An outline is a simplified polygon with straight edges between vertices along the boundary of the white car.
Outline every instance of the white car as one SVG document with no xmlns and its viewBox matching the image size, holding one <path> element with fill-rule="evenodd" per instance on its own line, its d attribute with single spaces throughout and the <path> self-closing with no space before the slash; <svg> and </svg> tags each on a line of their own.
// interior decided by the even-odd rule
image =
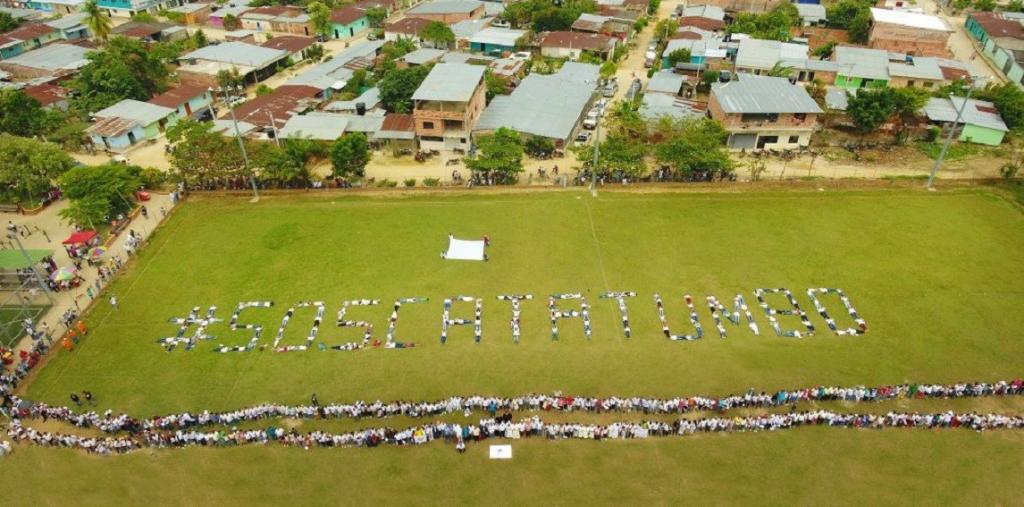
<svg viewBox="0 0 1024 507">
<path fill-rule="evenodd" d="M 495 18 L 491 23 L 492 28 L 493 27 L 502 28 L 510 28 L 511 24 L 507 21 L 499 18 Z"/>
<path fill-rule="evenodd" d="M 584 128 L 589 129 L 594 129 L 597 127 L 600 117 L 600 113 L 595 109 L 590 111 L 589 111 L 586 117 L 583 122 Z"/>
<path fill-rule="evenodd" d="M 517 52 L 511 55 L 510 59 L 515 60 L 525 61 L 531 59 L 532 55 L 530 52 L 523 51 L 521 52 Z"/>
</svg>

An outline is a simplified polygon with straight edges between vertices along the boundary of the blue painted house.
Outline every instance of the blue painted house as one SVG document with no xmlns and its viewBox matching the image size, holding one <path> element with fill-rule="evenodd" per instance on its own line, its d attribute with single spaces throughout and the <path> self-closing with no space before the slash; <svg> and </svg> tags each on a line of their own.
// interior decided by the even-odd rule
<svg viewBox="0 0 1024 507">
<path fill-rule="evenodd" d="M 336 39 L 344 39 L 353 37 L 369 28 L 369 22 L 365 10 L 352 6 L 347 6 L 342 8 L 333 10 L 331 16 L 331 25 L 332 25 L 330 37 Z"/>
<path fill-rule="evenodd" d="M 526 35 L 526 31 L 505 28 L 489 27 L 479 31 L 469 39 L 471 50 L 487 53 L 494 53 L 513 52 L 516 48 L 516 44 L 522 37 Z"/>
<path fill-rule="evenodd" d="M 85 131 L 95 145 L 118 151 L 124 150 L 143 140 L 155 139 L 163 134 L 168 127 L 179 121 L 175 109 L 130 99 L 126 99 L 94 114 L 96 121 Z"/>
</svg>

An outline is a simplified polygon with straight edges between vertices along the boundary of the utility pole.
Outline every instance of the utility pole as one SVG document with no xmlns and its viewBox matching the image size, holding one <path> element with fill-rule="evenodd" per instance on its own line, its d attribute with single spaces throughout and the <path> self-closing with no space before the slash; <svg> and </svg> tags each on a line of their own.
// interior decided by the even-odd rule
<svg viewBox="0 0 1024 507">
<path fill-rule="evenodd" d="M 937 173 L 951 144 L 957 128 L 961 121 L 963 113 L 970 99 L 974 86 L 973 80 L 968 88 L 966 96 L 961 105 L 957 110 L 957 114 L 941 150 L 937 158 L 929 175 L 926 188 L 929 190 L 934 190 L 934 181 Z M 950 95 L 951 102 L 955 99 L 955 95 Z M 977 77 L 976 80 L 983 80 L 983 77 Z"/>
<path fill-rule="evenodd" d="M 56 304 L 52 296 L 49 286 L 45 283 L 35 266 L 35 263 L 24 248 L 17 234 L 15 233 L 8 233 L 8 238 L 16 242 L 18 248 L 21 252 L 28 264 L 28 268 L 32 273 L 37 283 L 41 286 L 43 291 L 51 306 L 55 306 Z"/>
<path fill-rule="evenodd" d="M 236 139 L 243 157 L 244 168 L 249 172 L 251 187 L 253 191 L 253 198 L 250 202 L 254 203 L 258 202 L 260 198 L 255 180 L 255 176 L 251 169 L 247 152 L 241 135 L 239 126 L 234 111 L 234 105 L 228 99 L 227 89 L 221 89 L 224 96 L 225 102 L 229 110 L 231 120 L 233 124 Z"/>
</svg>

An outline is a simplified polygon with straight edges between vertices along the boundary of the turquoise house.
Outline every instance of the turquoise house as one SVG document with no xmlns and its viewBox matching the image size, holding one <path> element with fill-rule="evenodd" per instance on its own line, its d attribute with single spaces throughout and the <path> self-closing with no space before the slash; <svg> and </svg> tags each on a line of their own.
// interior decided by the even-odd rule
<svg viewBox="0 0 1024 507">
<path fill-rule="evenodd" d="M 971 99 L 965 103 L 962 97 L 950 98 L 930 98 L 923 110 L 930 123 L 946 129 L 960 129 L 959 141 L 996 146 L 1002 143 L 1008 128 L 994 104 L 989 102 Z M 957 124 L 958 112 L 960 112 L 960 120 Z"/>
<path fill-rule="evenodd" d="M 352 6 L 348 6 L 332 11 L 331 17 L 331 32 L 330 37 L 336 39 L 344 39 L 353 37 L 369 28 L 369 21 L 364 10 Z"/>
<path fill-rule="evenodd" d="M 1024 54 L 1024 27 L 1018 19 L 1007 18 L 1008 13 L 974 12 L 969 14 L 965 22 L 965 28 L 979 43 L 983 51 L 995 64 L 1010 81 L 1020 86 L 1024 81 L 1024 57 L 1018 55 Z"/>
<path fill-rule="evenodd" d="M 469 38 L 470 48 L 473 52 L 494 53 L 498 54 L 506 52 L 515 52 L 517 42 L 527 33 L 524 31 L 505 28 L 493 27 L 489 27 L 479 31 Z"/>
<path fill-rule="evenodd" d="M 90 137 L 94 145 L 117 151 L 125 150 L 139 142 L 157 138 L 163 134 L 167 128 L 177 123 L 178 119 L 175 109 L 130 99 L 126 99 L 94 114 L 96 121 L 85 131 Z"/>
</svg>

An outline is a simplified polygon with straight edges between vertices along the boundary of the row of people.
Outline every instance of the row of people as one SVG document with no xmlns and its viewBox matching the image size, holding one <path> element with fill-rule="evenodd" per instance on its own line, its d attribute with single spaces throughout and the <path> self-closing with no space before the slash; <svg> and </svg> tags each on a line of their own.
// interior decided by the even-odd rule
<svg viewBox="0 0 1024 507">
<path fill-rule="evenodd" d="M 671 421 L 616 422 L 610 424 L 546 423 L 537 415 L 515 422 L 508 417 L 485 419 L 474 425 L 438 422 L 396 430 L 392 428 L 374 428 L 342 433 L 319 431 L 304 433 L 277 428 L 204 431 L 181 429 L 173 431 L 147 430 L 132 435 L 97 437 L 37 430 L 23 425 L 21 419 L 13 419 L 7 433 L 11 439 L 40 446 L 78 449 L 97 454 L 125 453 L 145 448 L 222 447 L 255 444 L 265 445 L 274 443 L 296 447 L 363 447 L 420 445 L 435 441 L 455 442 L 461 452 L 467 442 L 479 442 L 494 438 L 519 439 L 526 438 L 606 440 L 641 439 L 656 437 L 685 436 L 701 433 L 728 433 L 778 431 L 809 426 L 876 429 L 898 428 L 996 430 L 1024 430 L 1024 417 L 989 413 L 917 413 L 855 414 L 817 410 L 779 414 L 766 414 L 741 417 L 714 417 Z"/>
<path fill-rule="evenodd" d="M 904 398 L 933 399 L 1024 395 L 1024 378 L 1007 381 L 942 384 L 907 384 L 872 387 L 820 387 L 778 391 L 774 393 L 750 391 L 744 394 L 716 398 L 701 396 L 666 398 L 634 397 L 615 397 L 603 398 L 534 394 L 510 398 L 473 395 L 433 401 L 411 401 L 336 403 L 321 405 L 318 401 L 305 405 L 263 404 L 231 411 L 170 414 L 139 420 L 124 414 L 85 412 L 79 413 L 67 407 L 28 403 L 9 392 L 3 394 L 3 407 L 17 407 L 12 416 L 18 418 L 40 418 L 55 419 L 81 427 L 94 427 L 106 432 L 176 429 L 213 425 L 229 425 L 274 418 L 308 419 L 315 418 L 381 418 L 397 416 L 416 417 L 431 417 L 461 412 L 468 416 L 474 411 L 485 411 L 493 416 L 500 411 L 617 412 L 669 415 L 703 411 L 725 412 L 732 409 L 776 407 L 811 401 L 877 402 Z"/>
</svg>

